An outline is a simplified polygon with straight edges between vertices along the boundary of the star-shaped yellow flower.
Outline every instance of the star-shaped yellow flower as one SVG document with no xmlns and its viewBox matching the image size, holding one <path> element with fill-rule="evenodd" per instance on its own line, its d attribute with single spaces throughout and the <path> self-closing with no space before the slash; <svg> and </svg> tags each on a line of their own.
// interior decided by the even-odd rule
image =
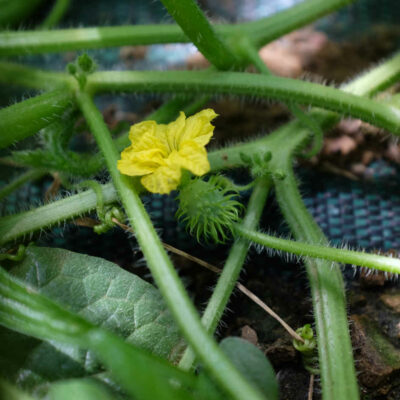
<svg viewBox="0 0 400 400">
<path fill-rule="evenodd" d="M 209 171 L 210 167 L 205 148 L 213 134 L 214 127 L 210 122 L 218 115 L 211 109 L 206 109 L 186 119 L 185 112 L 181 112 L 179 117 L 175 121 L 168 124 L 158 124 L 154 121 L 146 121 L 133 125 L 130 130 L 129 137 L 132 144 L 123 151 L 117 165 L 120 172 L 130 176 L 142 176 L 141 183 L 148 191 L 155 193 L 166 194 L 177 188 L 181 179 L 181 169 L 183 168 L 190 171 L 199 177 Z"/>
</svg>

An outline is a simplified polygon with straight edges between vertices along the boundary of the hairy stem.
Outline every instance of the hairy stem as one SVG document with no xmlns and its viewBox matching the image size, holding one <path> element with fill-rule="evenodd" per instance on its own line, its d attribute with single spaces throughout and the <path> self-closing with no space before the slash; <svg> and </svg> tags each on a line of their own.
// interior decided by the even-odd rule
<svg viewBox="0 0 400 400">
<path fill-rule="evenodd" d="M 232 365 L 203 327 L 197 313 L 186 292 L 170 260 L 167 255 L 138 195 L 129 178 L 120 174 L 117 168 L 117 162 L 119 155 L 112 141 L 111 136 L 101 114 L 97 109 L 88 94 L 80 92 L 76 94 L 78 103 L 91 129 L 105 160 L 111 176 L 132 226 L 139 244 L 156 283 L 185 338 L 195 351 L 199 358 L 213 375 L 218 383 L 235 399 L 262 399 L 261 395 L 244 379 Z"/>
<path fill-rule="evenodd" d="M 55 52 L 131 45 L 129 46 L 179 42 L 189 42 L 189 38 L 184 33 L 178 25 L 139 25 L 135 26 L 126 26 L 53 30 L 49 36 L 46 32 L 34 31 L 0 32 L 0 56 L 7 56 L 31 53 Z M 352 1 L 349 0 L 307 0 L 289 9 L 257 21 L 233 25 L 217 25 L 213 26 L 218 35 L 228 38 L 234 38 L 238 36 L 247 35 L 258 47 L 334 11 Z"/>
<path fill-rule="evenodd" d="M 15 104 L 0 110 L 0 148 L 6 147 L 29 136 L 34 134 L 51 123 L 62 116 L 66 109 L 72 105 L 72 95 L 70 91 L 63 89 L 57 89 Z"/>
<path fill-rule="evenodd" d="M 260 47 L 266 43 L 278 38 L 293 30 L 297 29 L 337 10 L 342 7 L 354 2 L 354 0 L 306 0 L 274 15 L 270 17 L 265 18 L 249 23 L 245 27 L 246 35 L 252 40 L 256 47 Z"/>
<path fill-rule="evenodd" d="M 400 274 L 400 259 L 383 256 L 375 254 L 370 254 L 360 251 L 354 251 L 343 248 L 334 248 L 326 246 L 284 239 L 258 232 L 240 225 L 236 225 L 235 230 L 240 236 L 260 245 L 270 248 L 301 256 L 305 258 L 309 257 L 328 260 L 350 265 L 365 267 L 390 273 Z"/>
<path fill-rule="evenodd" d="M 19 0 L 10 1 L 2 2 L 1 8 L 0 19 L 0 28 L 8 28 L 12 25 L 18 25 L 36 9 L 44 0 L 31 0 L 29 1 Z"/>
<path fill-rule="evenodd" d="M 348 93 L 341 90 L 309 82 L 273 76 L 263 76 L 247 73 L 231 72 L 191 71 L 167 72 L 145 71 L 112 71 L 95 73 L 88 78 L 88 90 L 94 93 L 110 91 L 161 92 L 228 94 L 244 95 L 259 98 L 272 99 L 316 106 L 360 119 L 388 130 L 396 134 L 400 134 L 400 111 L 394 107 L 366 98 Z"/>
<path fill-rule="evenodd" d="M 62 86 L 69 85 L 73 87 L 77 84 L 73 77 L 63 73 L 47 71 L 14 63 L 6 62 L 0 62 L 0 83 L 11 85 L 15 85 L 30 88 L 41 90 L 47 90 Z"/>
<path fill-rule="evenodd" d="M 90 211 L 96 208 L 97 200 L 96 194 L 92 190 L 88 190 L 34 209 L 17 214 L 7 216 L 0 218 L 0 246 L 6 243 L 23 237 L 37 231 L 62 223 L 75 217 L 81 216 Z M 117 194 L 112 184 L 102 185 L 103 200 L 106 205 L 117 201 Z"/>
<path fill-rule="evenodd" d="M 324 400 L 332 400 L 343 399 L 354 400 L 359 398 L 351 344 L 348 328 L 344 287 L 341 272 L 338 264 L 332 265 L 331 261 L 315 260 L 307 258 L 305 264 L 312 294 L 314 314 L 316 325 L 323 397 Z M 275 182 L 275 191 L 277 200 L 286 221 L 297 240 L 313 244 L 327 245 L 327 241 L 324 235 L 307 210 L 302 201 L 292 169 L 290 158 L 279 162 L 286 175 L 286 179 Z"/>
<path fill-rule="evenodd" d="M 313 132 L 315 139 L 315 145 L 309 157 L 315 155 L 320 149 L 322 145 L 323 141 L 323 133 L 322 129 L 317 122 L 312 119 L 311 115 L 303 111 L 297 104 L 293 103 L 285 103 L 291 113 L 300 121 L 303 123 L 304 127 L 309 128 L 311 132 Z M 238 49 L 243 53 L 244 57 L 248 62 L 253 64 L 259 71 L 265 75 L 273 75 L 269 69 L 261 58 L 258 52 L 256 47 L 245 37 L 237 42 Z"/>
<path fill-rule="evenodd" d="M 30 181 L 34 181 L 44 176 L 47 172 L 42 170 L 32 169 L 20 175 L 12 181 L 0 189 L 0 201 L 2 200 L 20 187 L 26 183 Z"/>
<path fill-rule="evenodd" d="M 216 33 L 194 0 L 161 0 L 168 11 L 192 42 L 207 59 L 216 67 L 220 70 L 224 70 L 232 68 L 237 62 L 231 51 Z"/>
<path fill-rule="evenodd" d="M 249 248 L 247 240 L 240 239 L 235 242 L 230 251 L 219 279 L 205 310 L 202 317 L 202 322 L 208 332 L 213 333 L 217 326 L 229 300 L 231 294 L 235 286 L 246 257 Z M 254 187 L 247 209 L 246 215 L 243 220 L 243 226 L 251 230 L 257 227 L 271 184 L 268 179 L 260 179 Z M 189 347 L 185 352 L 179 364 L 181 368 L 187 370 L 191 368 L 195 360 L 195 354 Z"/>
<path fill-rule="evenodd" d="M 40 24 L 40 29 L 49 29 L 58 24 L 68 9 L 68 8 L 70 4 L 70 0 L 56 0 L 54 5 L 50 12 L 47 16 L 45 20 Z"/>
<path fill-rule="evenodd" d="M 55 223 L 69 219 L 94 209 L 96 205 L 96 198 L 91 190 L 80 194 L 51 203 L 37 209 L 38 218 L 34 218 L 34 211 L 27 212 L 15 215 L 0 218 L 0 244 L 16 239 L 33 231 L 43 229 Z M 208 156 L 210 161 L 212 173 L 224 169 L 244 166 L 239 153 L 246 153 L 250 155 L 271 151 L 274 155 L 272 160 L 292 154 L 308 137 L 310 133 L 299 121 L 292 121 L 265 137 L 246 143 L 242 143 L 225 148 L 209 152 Z M 362 95 L 368 96 L 391 85 L 394 80 L 400 76 L 400 53 L 345 86 L 343 90 L 353 92 Z M 319 110 L 312 110 L 311 117 L 319 123 L 322 129 L 327 129 L 331 127 L 338 121 L 338 117 L 335 113 Z M 103 194 L 112 202 L 117 199 L 112 185 L 103 185 Z M 61 219 L 56 219 L 59 214 Z M 174 107 L 173 112 L 177 111 Z"/>
</svg>

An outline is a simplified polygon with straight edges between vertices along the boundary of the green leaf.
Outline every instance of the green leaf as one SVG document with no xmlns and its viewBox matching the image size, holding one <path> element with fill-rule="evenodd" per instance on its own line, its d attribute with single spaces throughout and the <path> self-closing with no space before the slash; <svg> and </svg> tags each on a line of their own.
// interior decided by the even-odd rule
<svg viewBox="0 0 400 400">
<path fill-rule="evenodd" d="M 183 371 L 172 365 L 166 360 L 154 355 L 136 346 L 127 343 L 116 335 L 102 328 L 97 327 L 76 314 L 72 313 L 36 291 L 0 268 L 0 323 L 10 329 L 34 336 L 40 339 L 75 345 L 92 350 L 109 370 L 113 377 L 125 388 L 127 393 L 137 400 L 157 399 L 162 400 L 203 400 L 207 399 L 207 393 L 198 390 L 204 387 L 194 374 Z M 61 364 L 58 368 L 63 369 Z"/>
<path fill-rule="evenodd" d="M 129 342 L 146 349 L 153 353 L 167 358 L 176 356 L 174 351 L 180 340 L 178 329 L 169 313 L 163 300 L 157 289 L 137 276 L 124 270 L 117 265 L 103 259 L 60 249 L 30 246 L 27 250 L 26 258 L 11 270 L 11 274 L 25 281 L 41 293 L 61 304 L 68 306 L 71 311 L 76 313 L 91 322 L 106 328 L 125 338 Z"/>
<path fill-rule="evenodd" d="M 238 337 L 228 337 L 221 341 L 220 346 L 240 372 L 251 382 L 263 393 L 270 399 L 274 399 L 278 400 L 279 396 L 279 390 L 274 370 L 269 361 L 262 352 L 262 351 L 249 342 Z"/>
<path fill-rule="evenodd" d="M 60 249 L 35 247 L 31 246 L 27 250 L 25 259 L 13 267 L 10 273 L 23 280 L 39 292 L 54 300 L 98 326 L 102 326 L 116 333 L 127 341 L 165 358 L 176 359 L 182 344 L 178 330 L 157 289 L 138 277 L 105 260 Z M 31 392 L 41 395 L 47 391 L 48 382 L 69 378 L 75 378 L 99 373 L 99 366 L 93 353 L 68 344 L 42 342 L 0 327 L 0 342 L 3 348 L 0 354 L 0 372 L 10 380 L 19 382 L 20 386 Z"/>
<path fill-rule="evenodd" d="M 48 395 L 48 400 L 112 400 L 114 399 L 108 391 L 103 387 L 96 382 L 91 380 L 81 379 L 76 379 L 72 380 L 62 381 L 51 385 Z"/>
</svg>

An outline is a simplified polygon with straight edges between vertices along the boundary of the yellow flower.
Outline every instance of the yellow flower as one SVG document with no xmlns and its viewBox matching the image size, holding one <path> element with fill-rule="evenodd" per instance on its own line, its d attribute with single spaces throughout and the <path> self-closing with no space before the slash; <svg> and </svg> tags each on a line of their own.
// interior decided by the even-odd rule
<svg viewBox="0 0 400 400">
<path fill-rule="evenodd" d="M 132 144 L 123 151 L 117 165 L 120 172 L 130 176 L 142 176 L 141 183 L 148 191 L 155 193 L 166 194 L 177 188 L 181 179 L 181 169 L 183 168 L 190 171 L 199 177 L 209 171 L 210 167 L 205 148 L 213 134 L 214 127 L 210 122 L 218 115 L 211 109 L 206 109 L 186 119 L 185 115 L 182 111 L 176 121 L 167 124 L 158 124 L 154 121 L 146 121 L 133 125 L 130 130 L 129 137 Z"/>
</svg>

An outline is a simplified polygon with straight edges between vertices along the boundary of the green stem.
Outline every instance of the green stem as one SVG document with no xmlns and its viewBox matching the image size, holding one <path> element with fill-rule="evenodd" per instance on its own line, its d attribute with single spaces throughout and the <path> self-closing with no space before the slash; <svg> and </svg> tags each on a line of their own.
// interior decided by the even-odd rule
<svg viewBox="0 0 400 400">
<path fill-rule="evenodd" d="M 386 129 L 396 134 L 400 134 L 400 111 L 394 107 L 340 90 L 314 83 L 273 76 L 262 76 L 254 74 L 237 72 L 185 71 L 160 72 L 156 71 L 111 71 L 109 72 L 98 72 L 88 77 L 87 89 L 93 93 L 112 91 L 159 92 L 226 94 L 244 95 L 259 98 L 273 99 L 320 107 L 357 118 Z"/>
<path fill-rule="evenodd" d="M 101 184 L 94 180 L 87 180 L 82 182 L 81 182 L 76 186 L 83 188 L 89 188 L 93 190 L 93 191 L 96 195 L 97 200 L 96 205 L 96 211 L 99 219 L 103 222 L 105 217 L 105 203 L 103 193 L 103 188 Z"/>
<path fill-rule="evenodd" d="M 44 0 L 32 0 L 28 1 L 24 0 L 14 0 L 10 1 L 2 1 L 1 7 L 0 20 L 0 29 L 8 28 L 15 25 L 21 24 L 23 20 L 29 16 Z"/>
<path fill-rule="evenodd" d="M 55 0 L 55 4 L 46 18 L 40 25 L 39 28 L 42 29 L 49 29 L 58 24 L 68 9 L 68 8 L 70 4 L 70 0 Z"/>
<path fill-rule="evenodd" d="M 249 248 L 247 240 L 240 239 L 235 242 L 230 251 L 219 279 L 205 310 L 202 317 L 202 323 L 209 333 L 214 333 L 228 302 L 232 292 L 235 287 Z M 266 179 L 260 179 L 255 186 L 248 204 L 246 215 L 243 220 L 243 226 L 251 230 L 257 227 L 271 184 L 270 180 Z M 180 367 L 185 370 L 191 369 L 196 358 L 194 353 L 189 347 L 185 352 L 179 364 Z"/>
<path fill-rule="evenodd" d="M 50 90 L 62 86 L 68 85 L 73 87 L 77 84 L 73 77 L 63 73 L 47 71 L 31 67 L 29 67 L 18 64 L 6 62 L 0 62 L 0 83 L 10 85 L 14 85 L 41 90 Z"/>
<path fill-rule="evenodd" d="M 132 226 L 139 244 L 156 283 L 185 338 L 195 351 L 199 358 L 221 386 L 235 399 L 262 399 L 261 395 L 241 376 L 222 352 L 203 327 L 195 309 L 188 296 L 170 260 L 167 255 L 136 191 L 128 177 L 120 174 L 117 168 L 117 162 L 119 155 L 112 141 L 111 136 L 104 122 L 101 114 L 96 107 L 88 94 L 80 92 L 76 94 L 78 103 L 104 157 L 111 176 Z"/>
<path fill-rule="evenodd" d="M 390 273 L 400 274 L 400 259 L 388 257 L 374 254 L 370 254 L 360 251 L 354 251 L 341 248 L 334 248 L 321 245 L 307 243 L 284 239 L 258 232 L 240 225 L 236 225 L 235 230 L 239 235 L 253 242 L 266 247 L 298 255 L 305 258 L 309 257 L 328 260 L 350 265 L 365 267 Z"/>
<path fill-rule="evenodd" d="M 259 47 L 284 35 L 289 32 L 304 26 L 355 1 L 353 0 L 306 0 L 292 7 L 266 18 L 244 24 L 242 29 L 258 48 Z"/>
<path fill-rule="evenodd" d="M 7 32 L 0 33 L 0 56 L 6 56 L 37 53 L 62 52 L 78 50 L 125 46 L 145 45 L 180 42 L 190 42 L 178 25 L 143 25 L 129 26 L 62 29 L 52 30 L 50 35 L 47 31 L 29 31 Z"/>
<path fill-rule="evenodd" d="M 205 16 L 194 0 L 161 0 L 171 15 L 180 26 L 187 36 L 199 50 L 217 69 L 222 70 L 232 69 L 237 62 L 232 52 L 215 32 Z"/>
<path fill-rule="evenodd" d="M 79 217 L 96 208 L 97 202 L 97 197 L 93 190 L 88 190 L 77 194 L 25 212 L 0 218 L 0 246 L 6 243 L 23 237 L 32 233 L 64 222 L 75 217 Z M 103 198 L 104 204 L 109 204 L 117 201 L 117 195 L 112 184 L 102 185 Z"/>
<path fill-rule="evenodd" d="M 303 111 L 297 104 L 293 103 L 285 103 L 291 113 L 299 120 L 303 123 L 304 127 L 309 128 L 314 134 L 315 140 L 315 144 L 312 150 L 307 157 L 310 157 L 318 153 L 323 143 L 323 132 L 319 124 L 314 121 L 311 116 Z M 239 40 L 237 44 L 239 50 L 243 53 L 244 57 L 249 63 L 253 63 L 258 70 L 265 75 L 273 75 L 259 55 L 256 47 L 249 41 L 247 37 L 241 39 L 243 40 Z"/>
<path fill-rule="evenodd" d="M 244 164 L 240 157 L 240 153 L 254 154 L 258 152 L 263 153 L 268 150 L 273 153 L 273 158 L 285 157 L 289 154 L 294 154 L 295 150 L 306 141 L 310 133 L 308 129 L 305 129 L 300 121 L 292 121 L 272 133 L 267 137 L 250 142 L 238 144 L 227 148 L 214 151 L 209 154 L 210 165 L 213 172 L 225 169 L 244 166 Z M 378 92 L 387 88 L 400 79 L 400 54 L 399 52 L 385 62 L 360 76 L 342 87 L 343 91 L 355 94 L 359 96 L 372 96 Z M 339 121 L 339 117 L 336 113 L 320 110 L 312 110 L 309 114 L 310 119 L 317 122 L 323 131 L 330 128 Z"/>
<path fill-rule="evenodd" d="M 66 109 L 72 105 L 72 95 L 70 91 L 65 89 L 57 89 L 15 104 L 0 110 L 0 148 L 6 147 L 31 135 L 35 134 L 41 129 L 47 126 L 62 116 Z"/>
<path fill-rule="evenodd" d="M 272 161 L 281 157 L 287 157 L 288 154 L 293 154 L 309 140 L 310 130 L 304 127 L 304 124 L 298 119 L 284 125 L 269 135 L 250 142 L 241 143 L 231 146 L 210 152 L 208 156 L 212 172 L 216 172 L 221 170 L 242 167 L 246 167 L 246 163 L 240 157 L 241 153 L 252 155 L 258 154 L 261 156 L 268 151 L 272 153 Z M 320 125 L 322 129 L 328 129 L 338 122 L 339 118 L 337 114 L 319 110 L 315 110 L 310 113 L 312 118 Z"/>
<path fill-rule="evenodd" d="M 42 170 L 32 169 L 20 175 L 15 179 L 0 189 L 0 201 L 2 200 L 20 187 L 26 183 L 30 181 L 34 181 L 44 176 L 47 172 Z"/>
<path fill-rule="evenodd" d="M 16 239 L 31 232 L 45 228 L 58 222 L 67 220 L 77 215 L 81 215 L 95 208 L 97 199 L 91 190 L 65 199 L 57 201 L 43 207 L 39 207 L 36 212 L 32 211 L 0 218 L 0 244 Z M 266 137 L 250 142 L 242 143 L 208 153 L 212 173 L 224 169 L 245 166 L 240 157 L 240 153 L 254 154 L 269 151 L 273 152 L 273 160 L 293 154 L 298 147 L 309 137 L 309 131 L 298 121 L 291 121 Z M 400 53 L 345 86 L 342 90 L 353 91 L 360 95 L 368 96 L 376 92 L 378 87 L 381 91 L 392 84 L 395 78 L 400 76 Z M 335 113 L 319 110 L 312 110 L 311 115 L 312 119 L 317 121 L 323 129 L 328 129 L 338 121 L 338 117 Z M 116 195 L 112 185 L 104 185 L 103 190 L 104 196 L 111 202 L 116 201 Z"/>
<path fill-rule="evenodd" d="M 121 46 L 148 45 L 161 43 L 190 42 L 188 38 L 177 25 L 139 25 L 135 26 L 128 26 L 53 30 L 49 36 L 46 32 L 34 31 L 0 32 L 0 56 L 6 56 L 33 53 L 56 52 Z M 249 36 L 256 45 L 260 46 L 332 12 L 351 1 L 345 0 L 307 0 L 289 9 L 257 21 L 233 25 L 214 25 L 217 34 L 228 39 L 243 35 Z"/>
<path fill-rule="evenodd" d="M 305 264 L 312 294 L 314 316 L 316 325 L 321 376 L 322 391 L 324 400 L 332 400 L 343 399 L 354 400 L 359 398 L 351 344 L 348 327 L 344 286 L 340 268 L 338 264 L 323 260 L 317 260 L 306 258 Z M 288 157 L 286 160 L 280 160 L 279 164 L 286 174 L 286 179 L 275 182 L 275 191 L 277 200 L 286 221 L 297 240 L 319 245 L 323 244 L 327 245 L 327 241 L 324 235 L 307 210 L 301 198 L 291 166 L 291 162 Z"/>
</svg>

